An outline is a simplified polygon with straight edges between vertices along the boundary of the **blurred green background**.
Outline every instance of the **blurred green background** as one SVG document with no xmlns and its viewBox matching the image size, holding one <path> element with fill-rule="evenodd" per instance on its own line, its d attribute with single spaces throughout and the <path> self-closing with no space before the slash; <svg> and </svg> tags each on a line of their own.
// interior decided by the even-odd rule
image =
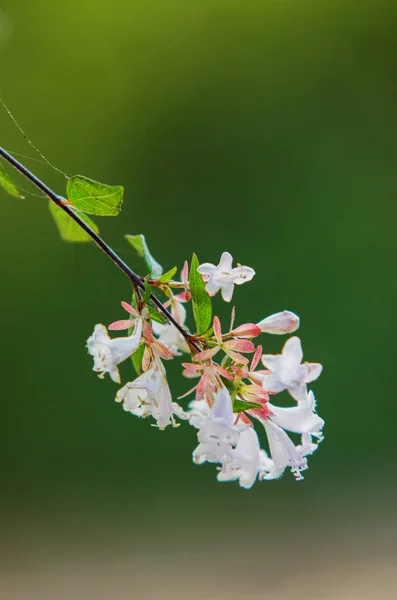
<svg viewBox="0 0 397 600">
<path fill-rule="evenodd" d="M 61 0 L 3 0 L 0 7 L 0 93 L 27 134 L 52 162 L 69 174 L 79 173 L 126 188 L 125 206 L 119 219 L 98 219 L 103 235 L 136 270 L 144 269 L 122 238 L 124 233 L 145 233 L 154 254 L 168 268 L 181 264 L 195 250 L 202 261 L 217 262 L 222 251 L 229 250 L 237 261 L 255 268 L 257 275 L 251 283 L 235 290 L 238 320 L 258 320 L 277 310 L 290 309 L 301 315 L 301 335 L 306 359 L 324 363 L 324 374 L 314 386 L 320 415 L 326 419 L 325 439 L 300 485 L 287 472 L 281 481 L 257 484 L 249 493 L 232 484 L 217 484 L 213 466 L 193 467 L 191 453 L 196 443 L 195 432 L 187 426 L 161 432 L 123 412 L 113 401 L 116 385 L 96 378 L 84 344 L 95 323 L 124 318 L 118 302 L 131 296 L 128 281 L 94 245 L 71 246 L 60 241 L 43 199 L 27 195 L 23 202 L 0 193 L 1 360 L 2 484 L 1 498 L 6 572 L 12 574 L 16 563 L 34 567 L 37 554 L 73 558 L 77 555 L 159 555 L 159 566 L 172 550 L 192 568 L 195 552 L 231 559 L 218 584 L 232 599 L 233 577 L 245 578 L 233 561 L 253 554 L 264 579 L 278 571 L 271 561 L 275 547 L 286 569 L 280 581 L 289 581 L 297 559 L 329 552 L 340 567 L 350 540 L 357 540 L 350 553 L 390 554 L 395 541 L 396 472 L 394 358 L 396 282 L 395 269 L 397 110 L 397 2 L 372 0 L 209 1 Z M 0 110 L 1 146 L 37 158 L 5 112 Z M 60 194 L 65 190 L 63 177 L 42 164 L 22 159 Z M 174 364 L 169 374 L 175 398 L 189 386 Z M 279 351 L 284 339 L 263 340 L 269 352 Z M 167 583 L 158 597 L 178 597 Z M 218 297 L 214 306 L 226 318 L 227 310 Z M 288 597 L 275 585 L 271 597 Z M 9 597 L 19 597 L 9 579 Z M 149 593 L 144 582 L 137 598 Z M 201 598 L 225 597 L 203 592 Z"/>
</svg>

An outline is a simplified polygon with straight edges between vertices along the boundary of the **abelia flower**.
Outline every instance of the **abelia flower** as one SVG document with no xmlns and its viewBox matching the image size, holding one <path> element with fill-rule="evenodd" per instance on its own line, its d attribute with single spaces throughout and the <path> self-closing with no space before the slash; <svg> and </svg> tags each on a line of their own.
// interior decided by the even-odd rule
<svg viewBox="0 0 397 600">
<path fill-rule="evenodd" d="M 250 410 L 249 414 L 260 420 L 265 428 L 268 439 L 271 457 L 275 466 L 263 478 L 272 479 L 279 477 L 284 471 L 289 466 L 298 480 L 302 479 L 301 472 L 307 468 L 306 456 L 313 453 L 318 446 L 311 441 L 313 435 L 322 441 L 322 429 L 325 423 L 315 412 L 315 398 L 313 392 L 309 392 L 305 400 L 298 402 L 298 406 L 287 408 L 277 407 L 268 402 L 265 410 Z M 302 445 L 296 446 L 284 430 L 302 434 Z"/>
<path fill-rule="evenodd" d="M 230 253 L 224 252 L 221 256 L 220 263 L 216 266 L 210 263 L 205 263 L 199 266 L 197 270 L 207 281 L 205 290 L 210 294 L 214 294 L 221 290 L 223 301 L 230 302 L 232 298 L 234 289 L 234 285 L 240 285 L 251 280 L 255 276 L 255 271 L 249 267 L 240 265 L 235 268 L 232 267 L 233 258 Z"/>
<path fill-rule="evenodd" d="M 152 321 L 152 328 L 154 333 L 157 337 L 159 342 L 165 346 L 175 355 L 180 355 L 182 352 L 189 353 L 189 347 L 184 337 L 172 323 L 163 324 Z M 184 325 L 186 318 L 186 310 L 182 304 L 174 300 L 171 304 L 171 311 L 173 316 L 179 324 Z"/>
<path fill-rule="evenodd" d="M 271 373 L 263 375 L 256 374 L 256 377 L 261 379 L 263 388 L 266 392 L 277 393 L 287 389 L 292 397 L 297 401 L 306 399 L 307 395 L 307 384 L 317 379 L 320 375 L 322 371 L 322 365 L 318 363 L 301 363 L 303 356 L 300 338 L 296 337 L 292 337 L 286 342 L 280 355 L 268 355 L 264 354 L 262 357 L 262 363 Z"/>
<path fill-rule="evenodd" d="M 292 333 L 299 328 L 300 320 L 298 316 L 292 312 L 286 310 L 273 314 L 260 321 L 257 325 L 262 332 L 279 335 L 290 333 Z"/>
<path fill-rule="evenodd" d="M 120 383 L 120 374 L 117 365 L 124 361 L 136 351 L 140 343 L 142 331 L 142 319 L 138 318 L 136 321 L 134 332 L 130 336 L 111 339 L 105 326 L 101 324 L 97 324 L 92 335 L 87 339 L 87 347 L 88 351 L 94 358 L 94 365 L 93 370 L 100 373 L 99 377 L 103 378 L 105 373 L 109 373 L 112 380 L 117 383 Z"/>
<path fill-rule="evenodd" d="M 218 481 L 222 482 L 229 481 L 238 480 L 240 486 L 246 489 L 250 489 L 258 478 L 262 479 L 266 474 L 274 469 L 274 464 L 265 451 L 260 448 L 257 434 L 252 427 L 248 427 L 240 433 L 236 448 L 231 453 L 230 460 L 223 465 L 217 476 Z"/>
<path fill-rule="evenodd" d="M 252 353 L 255 351 L 255 347 L 251 341 L 244 339 L 233 339 L 225 341 L 223 339 L 220 322 L 218 317 L 214 317 L 213 325 L 214 333 L 217 343 L 217 345 L 207 350 L 198 353 L 192 358 L 196 362 L 200 362 L 208 360 L 212 358 L 222 349 L 232 360 L 238 364 L 246 364 L 249 362 L 246 357 L 242 356 L 241 352 L 246 353 Z"/>
<path fill-rule="evenodd" d="M 198 429 L 198 438 L 199 444 L 193 453 L 193 461 L 201 465 L 204 461 L 210 462 L 218 462 L 222 463 L 230 459 L 232 448 L 236 446 L 238 441 L 239 429 L 234 426 L 234 417 L 231 397 L 226 388 L 220 388 L 217 392 L 214 404 L 207 416 L 202 417 L 194 413 L 190 418 L 190 423 Z"/>
<path fill-rule="evenodd" d="M 173 413 L 180 415 L 183 413 L 178 405 L 173 404 L 164 366 L 158 356 L 155 356 L 150 368 L 135 380 L 128 383 L 119 390 L 115 398 L 116 402 L 122 403 L 124 410 L 140 417 L 144 418 L 151 416 L 155 419 L 159 428 L 163 429 L 169 425 L 172 420 Z"/>
</svg>

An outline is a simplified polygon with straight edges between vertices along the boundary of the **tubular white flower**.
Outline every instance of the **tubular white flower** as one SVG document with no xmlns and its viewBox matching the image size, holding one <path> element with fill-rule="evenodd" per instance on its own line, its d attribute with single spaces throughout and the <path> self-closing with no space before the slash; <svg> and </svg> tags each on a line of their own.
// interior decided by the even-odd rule
<svg viewBox="0 0 397 600">
<path fill-rule="evenodd" d="M 239 480 L 239 485 L 246 489 L 251 488 L 259 476 L 259 479 L 274 468 L 274 464 L 265 451 L 260 449 L 258 437 L 255 431 L 251 426 L 240 433 L 237 445 L 231 454 L 231 460 L 223 465 L 217 476 L 218 481 L 222 482 L 227 481 Z"/>
<path fill-rule="evenodd" d="M 304 456 L 302 447 L 296 447 L 284 430 L 270 420 L 261 421 L 265 428 L 268 440 L 271 457 L 274 464 L 273 469 L 264 475 L 264 479 L 272 479 L 280 477 L 286 468 L 290 467 L 297 480 L 303 479 L 301 472 L 307 468 L 307 461 Z"/>
<path fill-rule="evenodd" d="M 173 413 L 177 413 L 179 417 L 183 412 L 179 406 L 172 402 L 172 398 L 168 384 L 164 367 L 160 359 L 156 356 L 152 363 L 150 369 L 141 375 L 135 380 L 128 383 L 119 390 L 116 396 L 115 400 L 123 404 L 124 410 L 130 412 L 136 416 L 144 418 L 151 416 L 155 419 L 159 428 L 164 429 L 172 420 Z"/>
<path fill-rule="evenodd" d="M 163 324 L 152 321 L 152 328 L 154 333 L 158 338 L 159 342 L 166 346 L 174 354 L 179 356 L 182 352 L 189 353 L 189 347 L 184 337 L 183 336 L 172 323 Z M 186 318 L 186 310 L 182 304 L 175 302 L 177 309 L 175 317 L 180 324 L 184 325 Z"/>
<path fill-rule="evenodd" d="M 94 365 L 93 370 L 100 373 L 101 379 L 108 372 L 112 380 L 117 383 L 120 383 L 120 375 L 117 366 L 133 354 L 139 346 L 142 332 L 142 319 L 137 319 L 134 331 L 131 336 L 114 338 L 110 338 L 106 327 L 101 324 L 97 324 L 92 335 L 88 339 L 86 344 L 88 351 L 94 358 Z"/>
<path fill-rule="evenodd" d="M 279 335 L 290 333 L 292 333 L 299 328 L 300 320 L 298 316 L 295 313 L 285 310 L 284 311 L 277 313 L 271 315 L 257 323 L 262 332 Z"/>
<path fill-rule="evenodd" d="M 210 294 L 217 293 L 220 289 L 223 298 L 226 302 L 230 302 L 232 298 L 234 289 L 234 285 L 240 285 L 251 280 L 254 276 L 255 272 L 252 268 L 245 266 L 232 267 L 233 258 L 230 253 L 224 252 L 221 256 L 220 263 L 216 266 L 210 263 L 205 263 L 199 266 L 197 270 L 200 274 L 207 278 L 206 291 Z"/>
<path fill-rule="evenodd" d="M 322 429 L 324 425 L 324 420 L 315 413 L 315 397 L 311 390 L 307 396 L 306 400 L 298 402 L 298 406 L 286 408 L 275 406 L 269 402 L 267 406 L 270 412 L 270 418 L 272 422 L 282 428 L 295 433 L 306 434 L 310 434 L 320 438 L 322 437 Z"/>
<path fill-rule="evenodd" d="M 307 399 L 307 383 L 314 381 L 319 377 L 322 371 L 322 365 L 318 363 L 301 363 L 303 356 L 300 338 L 296 337 L 292 337 L 286 342 L 280 355 L 262 355 L 262 363 L 271 373 L 267 375 L 263 375 L 255 374 L 257 378 L 261 380 L 263 389 L 267 392 L 277 393 L 287 389 L 292 397 L 298 401 Z"/>
<path fill-rule="evenodd" d="M 238 441 L 239 429 L 233 425 L 234 419 L 232 403 L 230 395 L 226 388 L 220 388 L 217 393 L 214 404 L 207 416 L 202 416 L 196 413 L 191 416 L 190 423 L 195 427 L 199 429 L 198 436 L 199 446 L 194 450 L 193 455 L 194 462 L 201 463 L 206 461 L 211 462 L 223 462 L 230 459 L 232 448 L 236 446 Z"/>
</svg>

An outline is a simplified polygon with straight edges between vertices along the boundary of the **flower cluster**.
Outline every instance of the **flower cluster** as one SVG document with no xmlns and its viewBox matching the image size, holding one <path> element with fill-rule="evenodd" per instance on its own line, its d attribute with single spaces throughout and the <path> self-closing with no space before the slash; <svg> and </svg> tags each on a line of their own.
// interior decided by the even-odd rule
<svg viewBox="0 0 397 600">
<path fill-rule="evenodd" d="M 87 343 L 88 352 L 94 357 L 94 369 L 102 378 L 107 372 L 114 382 L 121 384 L 118 365 L 130 357 L 138 373 L 137 377 L 123 385 L 116 394 L 116 401 L 128 412 L 141 418 L 152 417 L 160 429 L 178 424 L 177 419 L 187 422 L 197 430 L 198 445 L 192 453 L 195 464 L 216 463 L 218 481 L 238 481 L 242 488 L 251 488 L 255 481 L 279 478 L 287 467 L 298 480 L 302 479 L 302 473 L 307 467 L 307 456 L 313 453 L 322 439 L 323 420 L 317 415 L 315 397 L 307 386 L 319 377 L 323 367 L 318 363 L 302 362 L 303 354 L 300 338 L 293 336 L 288 339 L 279 355 L 264 354 L 261 346 L 252 341 L 263 334 L 292 334 L 299 326 L 299 318 L 289 310 L 274 314 L 256 323 L 245 323 L 235 326 L 235 312 L 233 308 L 230 326 L 225 330 L 217 316 L 212 317 L 211 297 L 220 291 L 225 302 L 231 302 L 235 286 L 251 280 L 256 273 L 248 266 L 232 267 L 233 257 L 225 251 L 217 266 L 209 263 L 200 264 L 194 255 L 190 268 L 186 262 L 179 280 L 173 280 L 176 268 L 156 279 L 147 277 L 139 288 L 135 286 L 132 304 L 121 303 L 130 318 L 112 323 L 108 328 L 98 323 Z M 190 404 L 183 406 L 173 401 L 168 383 L 164 361 L 189 353 L 191 358 L 182 363 L 184 378 L 193 379 L 195 384 L 179 401 L 194 393 Z M 153 304 L 150 292 L 152 286 L 165 294 L 166 320 Z M 185 325 L 188 305 L 192 305 L 196 326 L 196 334 L 190 334 Z M 254 425 L 258 420 L 267 436 L 268 452 L 262 449 Z M 289 407 L 277 406 L 275 396 L 286 390 L 291 398 Z M 117 331 L 128 330 L 128 336 L 110 338 L 108 330 Z M 297 445 L 288 432 L 301 436 Z"/>
</svg>

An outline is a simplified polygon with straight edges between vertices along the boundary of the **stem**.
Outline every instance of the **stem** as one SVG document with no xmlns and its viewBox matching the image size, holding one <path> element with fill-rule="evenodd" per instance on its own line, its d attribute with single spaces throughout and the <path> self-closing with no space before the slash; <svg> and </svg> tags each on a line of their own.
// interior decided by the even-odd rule
<svg viewBox="0 0 397 600">
<path fill-rule="evenodd" d="M 67 200 L 55 192 L 4 149 L 0 146 L 0 156 L 2 157 L 40 190 L 52 201 L 75 221 L 92 239 L 101 249 L 124 273 L 130 280 L 136 289 L 141 290 L 145 290 L 144 285 L 141 279 L 116 253 L 100 236 L 89 227 L 71 207 Z M 166 317 L 169 322 L 173 324 L 186 340 L 191 348 L 194 348 L 197 352 L 202 350 L 189 332 L 177 322 L 169 311 L 155 295 L 151 293 L 150 298 L 160 312 Z"/>
</svg>

